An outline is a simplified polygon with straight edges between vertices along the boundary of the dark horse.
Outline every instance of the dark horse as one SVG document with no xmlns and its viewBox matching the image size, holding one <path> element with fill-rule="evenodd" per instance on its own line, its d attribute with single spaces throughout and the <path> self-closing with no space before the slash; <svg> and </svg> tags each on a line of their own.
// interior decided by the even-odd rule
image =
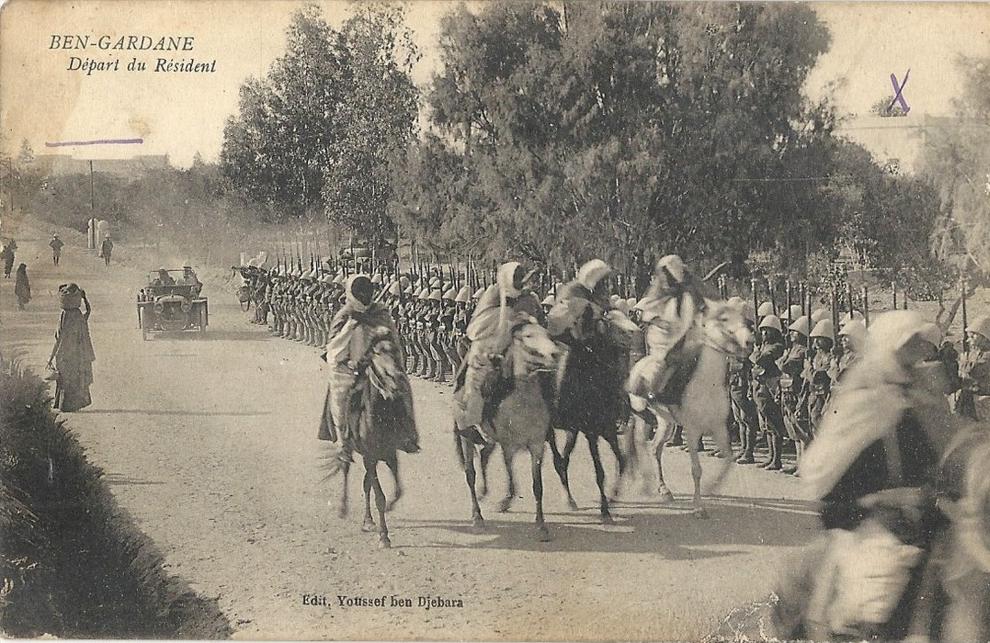
<svg viewBox="0 0 990 643">
<path fill-rule="evenodd" d="M 385 514 L 402 495 L 397 456 L 404 435 L 409 435 L 411 426 L 405 425 L 414 421 L 411 403 L 411 392 L 398 355 L 398 349 L 388 335 L 377 335 L 356 369 L 358 373 L 348 400 L 348 428 L 353 451 L 361 455 L 365 470 L 363 485 L 365 500 L 365 509 L 362 530 L 374 532 L 376 525 L 371 512 L 371 492 L 374 491 L 379 518 L 378 528 L 380 548 L 387 548 L 391 546 Z M 392 472 L 395 480 L 396 496 L 388 505 L 377 472 L 378 462 L 383 462 Z M 343 517 L 347 514 L 349 461 L 341 463 L 344 479 L 339 513 Z"/>
<path fill-rule="evenodd" d="M 585 434 L 593 461 L 600 494 L 600 510 L 602 523 L 610 525 L 613 521 L 605 488 L 605 474 L 599 450 L 599 439 L 605 439 L 618 461 L 620 478 L 625 469 L 626 462 L 618 444 L 618 427 L 629 419 L 630 407 L 624 386 L 628 371 L 629 350 L 628 335 L 637 330 L 635 324 L 618 311 L 610 311 L 605 318 L 597 316 L 590 302 L 580 314 L 574 316 L 570 328 L 552 328 L 554 336 L 561 337 L 570 349 L 563 363 L 558 387 L 559 393 L 553 427 L 568 431 L 563 451 L 559 450 L 552 430 L 548 435 L 556 471 L 564 487 L 571 509 L 578 509 L 569 487 L 568 473 L 569 461 L 579 433 Z"/>
</svg>

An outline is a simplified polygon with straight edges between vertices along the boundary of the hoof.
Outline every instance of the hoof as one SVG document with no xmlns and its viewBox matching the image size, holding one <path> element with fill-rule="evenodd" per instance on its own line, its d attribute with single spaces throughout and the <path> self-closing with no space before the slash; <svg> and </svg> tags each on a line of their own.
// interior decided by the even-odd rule
<svg viewBox="0 0 990 643">
<path fill-rule="evenodd" d="M 346 506 L 342 506 L 338 508 L 337 516 L 342 519 L 346 518 L 348 514 L 348 509 Z"/>
<path fill-rule="evenodd" d="M 388 536 L 383 536 L 379 539 L 379 543 L 378 545 L 379 549 L 391 549 L 391 542 Z"/>
<path fill-rule="evenodd" d="M 506 513 L 509 509 L 511 505 L 512 500 L 510 497 L 506 497 L 499 502 L 497 506 L 497 511 L 500 513 Z"/>
<path fill-rule="evenodd" d="M 479 530 L 484 529 L 485 525 L 484 519 L 480 516 L 477 516 L 472 519 L 472 527 Z"/>
<path fill-rule="evenodd" d="M 615 521 L 613 517 L 612 517 L 610 513 L 605 513 L 601 515 L 601 524 L 606 525 L 615 525 Z"/>
<path fill-rule="evenodd" d="M 662 504 L 670 504 L 674 502 L 674 497 L 672 493 L 668 489 L 664 488 L 660 488 L 658 491 L 660 497 L 659 500 Z"/>
<path fill-rule="evenodd" d="M 710 517 L 708 513 L 703 507 L 699 507 L 692 510 L 692 514 L 695 518 L 702 519 L 706 519 Z"/>
<path fill-rule="evenodd" d="M 364 532 L 372 532 L 377 531 L 377 527 L 374 521 L 365 521 L 362 525 L 361 530 Z"/>
<path fill-rule="evenodd" d="M 578 506 L 576 502 L 572 497 L 568 497 L 567 502 L 568 502 L 568 506 L 571 511 L 578 511 Z"/>
<path fill-rule="evenodd" d="M 548 529 L 545 525 L 537 526 L 536 537 L 538 542 L 550 542 L 552 539 Z"/>
</svg>

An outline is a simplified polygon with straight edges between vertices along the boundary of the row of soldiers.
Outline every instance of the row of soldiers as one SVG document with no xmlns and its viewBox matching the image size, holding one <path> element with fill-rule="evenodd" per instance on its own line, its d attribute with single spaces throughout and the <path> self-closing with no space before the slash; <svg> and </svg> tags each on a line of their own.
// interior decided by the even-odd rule
<svg viewBox="0 0 990 643">
<path fill-rule="evenodd" d="M 758 338 L 753 353 L 748 359 L 731 359 L 728 373 L 734 435 L 741 448 L 737 460 L 740 464 L 758 464 L 768 469 L 796 473 L 796 465 L 784 466 L 783 457 L 786 447 L 798 456 L 813 439 L 832 391 L 863 349 L 867 321 L 858 310 L 839 318 L 825 308 L 813 309 L 809 304 L 786 306 L 776 314 L 774 303 L 767 301 L 756 306 L 735 296 L 729 300 L 744 310 Z M 451 384 L 467 352 L 466 330 L 484 287 L 473 289 L 444 278 L 442 269 L 426 270 L 421 276 L 375 272 L 369 277 L 378 290 L 377 299 L 387 307 L 402 338 L 407 372 L 432 381 Z M 244 290 L 256 306 L 253 323 L 267 324 L 273 334 L 314 346 L 326 345 L 332 318 L 342 306 L 346 272 L 331 273 L 280 266 L 268 271 L 251 265 L 240 268 Z M 990 393 L 990 338 L 990 320 L 979 319 L 967 331 L 970 349 L 960 366 L 959 355 L 951 343 L 936 340 L 948 372 L 959 373 L 958 386 L 961 412 L 976 416 L 974 400 Z M 649 325 L 635 299 L 612 295 L 608 302 L 645 328 Z M 553 286 L 541 301 L 545 312 L 552 306 L 558 285 Z M 632 362 L 646 349 L 633 344 Z M 762 439 L 766 457 L 758 461 L 756 453 Z M 675 434 L 674 445 L 681 439 Z"/>
</svg>

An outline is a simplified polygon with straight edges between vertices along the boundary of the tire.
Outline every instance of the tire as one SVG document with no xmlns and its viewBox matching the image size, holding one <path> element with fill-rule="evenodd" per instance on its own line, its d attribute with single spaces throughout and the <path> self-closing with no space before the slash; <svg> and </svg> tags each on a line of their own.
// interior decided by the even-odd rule
<svg viewBox="0 0 990 643">
<path fill-rule="evenodd" d="M 142 337 L 143 341 L 149 341 L 150 335 L 147 327 L 145 321 L 145 311 L 142 309 L 140 313 L 140 324 L 142 333 Z"/>
<path fill-rule="evenodd" d="M 205 306 L 201 306 L 199 310 L 199 328 L 200 334 L 204 334 L 206 332 L 207 324 L 207 315 Z"/>
</svg>

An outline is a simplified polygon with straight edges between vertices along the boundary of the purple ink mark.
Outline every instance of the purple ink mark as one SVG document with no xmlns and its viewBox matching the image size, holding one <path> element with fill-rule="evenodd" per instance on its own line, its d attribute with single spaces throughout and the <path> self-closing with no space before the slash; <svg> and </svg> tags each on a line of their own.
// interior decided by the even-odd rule
<svg viewBox="0 0 990 643">
<path fill-rule="evenodd" d="M 135 138 L 133 139 L 102 139 L 83 141 L 65 141 L 52 143 L 48 142 L 44 143 L 46 147 L 78 146 L 91 145 L 116 144 L 143 144 L 143 138 Z"/>
<path fill-rule="evenodd" d="M 911 109 L 903 96 L 903 90 L 908 80 L 910 72 L 909 68 L 902 83 L 899 85 L 895 74 L 891 73 L 890 78 L 895 94 L 888 108 L 888 111 L 892 109 L 895 102 L 900 104 L 902 110 L 906 115 Z"/>
</svg>

